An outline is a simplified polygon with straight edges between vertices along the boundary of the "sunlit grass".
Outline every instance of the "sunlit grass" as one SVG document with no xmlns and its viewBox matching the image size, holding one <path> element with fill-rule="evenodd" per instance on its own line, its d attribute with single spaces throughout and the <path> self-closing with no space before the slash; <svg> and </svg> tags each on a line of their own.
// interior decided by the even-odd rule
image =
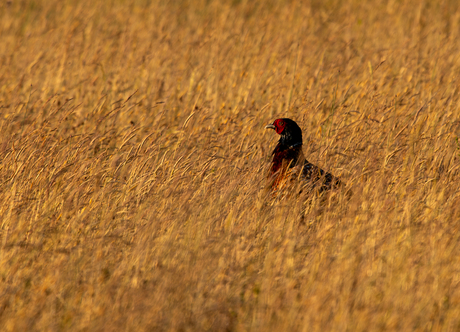
<svg viewBox="0 0 460 332">
<path fill-rule="evenodd" d="M 271 1 L 259 4 L 248 1 L 209 2 L 196 0 L 163 2 L 129 1 L 8 1 L 0 3 L 0 183 L 0 326 L 2 331 L 59 330 L 196 331 L 291 331 L 458 330 L 460 326 L 460 262 L 459 133 L 460 12 L 456 0 L 441 3 L 314 1 L 306 2 Z M 351 196 L 343 189 L 323 198 L 290 195 L 276 200 L 265 190 L 267 170 L 277 136 L 263 127 L 280 116 L 295 119 L 303 129 L 305 154 L 309 161 L 340 177 L 352 190 Z"/>
</svg>

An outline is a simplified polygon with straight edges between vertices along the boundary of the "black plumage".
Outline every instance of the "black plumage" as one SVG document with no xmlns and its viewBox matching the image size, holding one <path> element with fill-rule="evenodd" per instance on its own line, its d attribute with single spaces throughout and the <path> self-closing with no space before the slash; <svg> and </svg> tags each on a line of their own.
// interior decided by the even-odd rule
<svg viewBox="0 0 460 332">
<path fill-rule="evenodd" d="M 281 136 L 273 152 L 273 157 L 272 164 L 269 175 L 272 181 L 271 188 L 276 190 L 284 186 L 287 182 L 298 178 L 304 181 L 309 185 L 321 191 L 328 190 L 341 185 L 341 181 L 330 173 L 325 171 L 311 163 L 304 157 L 302 150 L 302 131 L 295 121 L 287 118 L 276 119 L 272 124 L 267 125 L 265 128 L 273 129 Z"/>
</svg>

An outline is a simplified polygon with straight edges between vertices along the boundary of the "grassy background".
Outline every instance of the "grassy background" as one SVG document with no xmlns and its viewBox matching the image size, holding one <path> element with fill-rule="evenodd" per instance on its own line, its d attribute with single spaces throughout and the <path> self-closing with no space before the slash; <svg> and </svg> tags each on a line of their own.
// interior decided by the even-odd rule
<svg viewBox="0 0 460 332">
<path fill-rule="evenodd" d="M 459 144 L 460 4 L 456 1 L 267 1 L 261 5 L 248 1 L 90 1 L 13 1 L 0 1 L 0 327 L 2 331 L 367 331 L 385 330 L 452 331 L 460 330 L 460 204 Z M 354 189 L 349 200 L 342 190 L 327 199 L 292 197 L 276 201 L 265 196 L 266 171 L 277 136 L 262 127 L 277 117 L 293 117 L 304 130 L 304 151 L 310 161 L 339 176 Z"/>
</svg>

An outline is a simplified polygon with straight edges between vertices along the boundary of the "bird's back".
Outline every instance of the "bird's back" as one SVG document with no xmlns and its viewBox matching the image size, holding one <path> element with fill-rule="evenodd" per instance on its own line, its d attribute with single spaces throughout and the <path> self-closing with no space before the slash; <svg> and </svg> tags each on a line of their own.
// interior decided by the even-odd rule
<svg viewBox="0 0 460 332">
<path fill-rule="evenodd" d="M 311 163 L 305 159 L 304 161 L 302 173 L 302 179 L 306 181 L 310 184 L 315 187 L 319 187 L 320 191 L 328 190 L 333 188 L 338 187 L 342 184 L 340 180 L 336 177 L 330 173 L 323 170 L 317 166 Z"/>
<path fill-rule="evenodd" d="M 306 160 L 303 154 L 301 145 L 293 147 L 283 148 L 278 145 L 273 152 L 273 158 L 270 176 L 273 181 L 271 185 L 273 190 L 278 190 L 297 180 L 301 180 L 307 185 L 320 191 L 328 190 L 337 187 L 341 185 L 341 181 L 329 172 L 326 172 L 317 166 Z"/>
</svg>

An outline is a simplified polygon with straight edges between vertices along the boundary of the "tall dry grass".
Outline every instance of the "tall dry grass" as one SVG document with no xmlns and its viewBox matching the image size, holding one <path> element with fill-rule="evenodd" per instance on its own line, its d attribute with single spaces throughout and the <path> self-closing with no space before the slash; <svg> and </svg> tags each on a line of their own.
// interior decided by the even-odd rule
<svg viewBox="0 0 460 332">
<path fill-rule="evenodd" d="M 187 1 L 13 1 L 0 2 L 0 182 L 0 330 L 5 331 L 371 331 L 381 330 L 454 331 L 460 330 L 459 135 L 460 14 L 458 1 L 314 1 Z M 304 151 L 310 161 L 341 177 L 354 191 L 348 199 L 342 190 L 329 197 L 287 197 L 279 200 L 265 196 L 266 171 L 277 136 L 262 127 L 278 117 L 293 117 L 304 130 Z"/>
</svg>

